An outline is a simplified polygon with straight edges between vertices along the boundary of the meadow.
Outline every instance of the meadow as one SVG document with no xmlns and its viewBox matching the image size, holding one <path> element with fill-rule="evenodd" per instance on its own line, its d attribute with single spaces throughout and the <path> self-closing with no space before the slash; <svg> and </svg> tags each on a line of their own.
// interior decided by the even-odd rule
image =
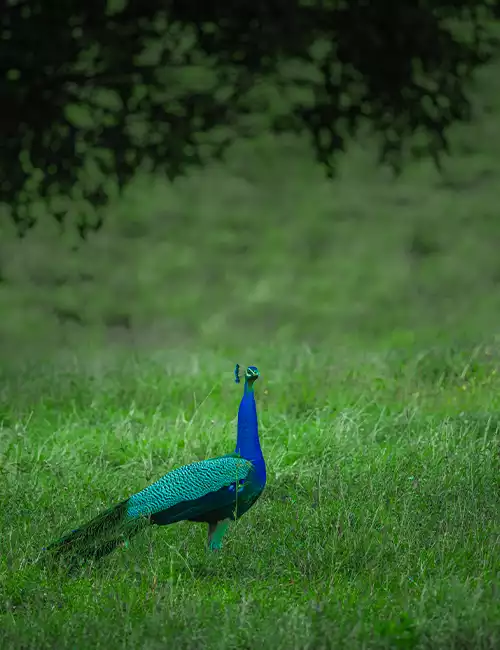
<svg viewBox="0 0 500 650">
<path fill-rule="evenodd" d="M 494 82 L 500 69 L 494 64 L 477 76 L 475 123 L 454 130 L 451 155 L 441 176 L 428 161 L 413 162 L 397 180 L 376 164 L 373 149 L 360 140 L 341 161 L 335 182 L 326 180 L 302 141 L 269 138 L 236 144 L 225 163 L 210 166 L 172 184 L 140 174 L 125 196 L 112 201 L 104 228 L 80 246 L 71 231 L 61 235 L 40 207 L 40 224 L 22 242 L 15 238 L 7 219 L 1 219 L 0 281 L 0 647 L 5 648 L 196 648 L 219 649 L 498 648 L 500 644 L 500 498 L 499 243 L 500 99 Z M 207 554 L 205 526 L 185 523 L 148 531 L 97 565 L 70 576 L 37 563 L 43 545 L 178 465 L 232 450 L 240 391 L 232 375 L 235 362 L 258 365 L 262 375 L 255 390 L 268 475 L 267 490 L 253 509 L 231 527 L 221 554 Z"/>
</svg>

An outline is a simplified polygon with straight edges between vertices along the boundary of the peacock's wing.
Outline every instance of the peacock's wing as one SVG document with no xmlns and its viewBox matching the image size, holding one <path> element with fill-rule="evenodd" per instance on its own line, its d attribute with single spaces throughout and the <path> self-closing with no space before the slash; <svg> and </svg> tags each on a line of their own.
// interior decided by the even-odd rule
<svg viewBox="0 0 500 650">
<path fill-rule="evenodd" d="M 133 519 L 150 516 L 154 522 L 160 524 L 172 523 L 185 519 L 198 519 L 210 511 L 227 508 L 236 503 L 238 491 L 236 486 L 248 477 L 253 467 L 252 463 L 234 454 L 228 455 L 201 461 L 183 466 L 168 473 L 151 485 L 131 497 L 127 503 L 127 517 Z"/>
</svg>

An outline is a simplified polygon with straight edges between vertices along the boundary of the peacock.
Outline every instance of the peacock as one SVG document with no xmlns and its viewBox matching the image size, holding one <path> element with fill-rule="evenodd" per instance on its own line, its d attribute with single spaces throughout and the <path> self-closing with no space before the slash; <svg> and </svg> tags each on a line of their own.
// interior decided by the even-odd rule
<svg viewBox="0 0 500 650">
<path fill-rule="evenodd" d="M 231 521 L 239 518 L 254 504 L 262 493 L 266 483 L 266 467 L 259 439 L 257 413 L 253 385 L 260 375 L 259 370 L 254 366 L 249 366 L 244 373 L 244 389 L 238 412 L 236 449 L 233 453 L 192 463 L 170 471 L 152 484 L 102 513 L 86 524 L 57 540 L 44 549 L 54 558 L 64 558 L 82 561 L 104 557 L 120 546 L 128 546 L 128 540 L 146 525 L 153 524 L 163 526 L 185 520 L 208 523 L 208 549 L 216 551 L 222 548 L 222 539 Z M 235 369 L 236 384 L 240 382 L 238 363 Z"/>
</svg>

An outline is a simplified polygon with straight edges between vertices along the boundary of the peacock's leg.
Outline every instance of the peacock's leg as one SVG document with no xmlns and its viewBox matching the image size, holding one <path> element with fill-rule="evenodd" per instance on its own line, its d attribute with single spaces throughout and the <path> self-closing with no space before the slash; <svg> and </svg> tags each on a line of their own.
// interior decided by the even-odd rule
<svg viewBox="0 0 500 650">
<path fill-rule="evenodd" d="M 208 540 L 208 545 L 210 550 L 220 550 L 222 546 L 222 539 L 230 523 L 230 519 L 226 519 L 213 523 L 209 523 Z"/>
</svg>

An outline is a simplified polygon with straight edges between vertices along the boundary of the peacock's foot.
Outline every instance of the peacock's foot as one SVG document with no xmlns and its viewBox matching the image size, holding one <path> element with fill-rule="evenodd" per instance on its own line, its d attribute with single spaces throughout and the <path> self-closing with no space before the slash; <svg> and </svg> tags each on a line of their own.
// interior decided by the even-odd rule
<svg viewBox="0 0 500 650">
<path fill-rule="evenodd" d="M 211 552 L 220 552 L 222 549 L 222 544 L 217 544 L 219 545 L 213 544 L 209 544 L 209 546 L 208 547 Z"/>
</svg>

